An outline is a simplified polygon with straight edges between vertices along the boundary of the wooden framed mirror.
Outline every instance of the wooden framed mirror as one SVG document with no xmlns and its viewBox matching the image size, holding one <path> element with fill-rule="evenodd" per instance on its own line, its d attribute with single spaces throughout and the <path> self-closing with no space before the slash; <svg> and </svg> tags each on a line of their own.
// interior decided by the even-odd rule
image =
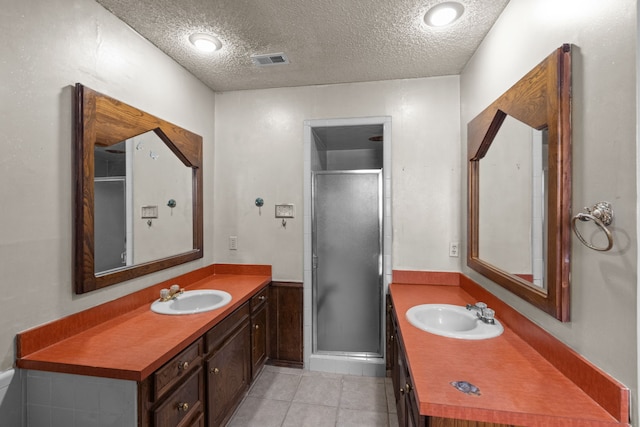
<svg viewBox="0 0 640 427">
<path fill-rule="evenodd" d="M 468 242 L 467 265 L 486 277 L 561 321 L 569 321 L 570 299 L 569 285 L 570 271 L 571 194 L 571 46 L 566 44 L 557 49 L 476 117 L 468 125 Z"/>
<path fill-rule="evenodd" d="M 194 260 L 203 257 L 202 150 L 202 137 L 117 100 L 97 92 L 78 83 L 75 88 L 74 107 L 75 140 L 74 281 L 76 293 L 81 294 Z"/>
</svg>

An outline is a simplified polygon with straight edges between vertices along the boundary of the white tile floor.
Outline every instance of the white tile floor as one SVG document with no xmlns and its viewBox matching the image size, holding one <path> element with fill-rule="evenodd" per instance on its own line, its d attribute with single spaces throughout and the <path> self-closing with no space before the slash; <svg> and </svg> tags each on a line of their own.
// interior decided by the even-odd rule
<svg viewBox="0 0 640 427">
<path fill-rule="evenodd" d="M 299 369 L 276 367 L 266 365 L 229 422 L 227 427 L 360 427 L 394 427 L 398 425 L 392 386 L 390 378 L 368 377 L 312 372 Z"/>
</svg>

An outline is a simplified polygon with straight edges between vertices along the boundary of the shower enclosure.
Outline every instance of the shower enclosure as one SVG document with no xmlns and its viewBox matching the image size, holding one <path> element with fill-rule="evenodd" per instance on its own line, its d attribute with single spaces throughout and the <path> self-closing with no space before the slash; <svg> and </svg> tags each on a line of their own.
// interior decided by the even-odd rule
<svg viewBox="0 0 640 427">
<path fill-rule="evenodd" d="M 102 178 L 95 178 L 94 185 L 95 211 L 94 232 L 95 246 L 94 250 L 95 268 L 96 273 L 117 269 L 127 265 L 126 250 L 126 183 L 125 177 L 106 177 Z"/>
<path fill-rule="evenodd" d="M 314 172 L 312 176 L 312 209 L 313 317 L 314 330 L 313 339 L 314 353 L 367 357 L 382 357 L 382 270 L 382 170 L 356 170 L 352 171 L 328 171 Z"/>
</svg>

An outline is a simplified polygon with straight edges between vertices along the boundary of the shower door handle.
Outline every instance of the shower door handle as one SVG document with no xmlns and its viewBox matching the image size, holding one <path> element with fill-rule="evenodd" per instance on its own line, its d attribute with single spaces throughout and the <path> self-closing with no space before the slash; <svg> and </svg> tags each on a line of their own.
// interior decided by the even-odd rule
<svg viewBox="0 0 640 427">
<path fill-rule="evenodd" d="M 318 267 L 318 258 L 316 254 L 312 255 L 312 268 L 315 269 Z"/>
</svg>

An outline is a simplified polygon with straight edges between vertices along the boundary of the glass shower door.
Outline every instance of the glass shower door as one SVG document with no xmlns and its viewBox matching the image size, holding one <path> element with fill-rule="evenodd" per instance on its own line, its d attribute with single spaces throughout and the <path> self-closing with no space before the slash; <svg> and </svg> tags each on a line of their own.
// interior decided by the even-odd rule
<svg viewBox="0 0 640 427">
<path fill-rule="evenodd" d="M 94 202 L 95 206 L 94 213 L 95 218 L 94 233 L 95 245 L 94 250 L 95 272 L 98 273 L 127 266 L 126 258 L 126 182 L 124 177 L 106 178 L 96 178 L 94 182 Z"/>
<path fill-rule="evenodd" d="M 382 357 L 382 174 L 380 170 L 338 171 L 316 172 L 313 176 L 313 195 L 312 212 L 314 228 L 313 237 L 314 341 L 314 352 Z"/>
</svg>

